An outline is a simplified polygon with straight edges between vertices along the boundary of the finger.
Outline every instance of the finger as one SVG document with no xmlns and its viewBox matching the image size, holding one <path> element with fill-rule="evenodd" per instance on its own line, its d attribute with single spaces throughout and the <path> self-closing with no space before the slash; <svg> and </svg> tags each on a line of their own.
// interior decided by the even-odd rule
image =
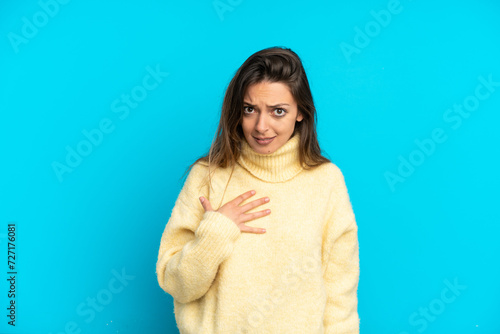
<svg viewBox="0 0 500 334">
<path fill-rule="evenodd" d="M 210 203 L 205 197 L 202 196 L 199 198 L 202 205 L 205 211 L 213 211 Z"/>
<path fill-rule="evenodd" d="M 252 213 L 247 214 L 243 214 L 239 217 L 242 217 L 242 221 L 245 222 L 251 221 L 258 218 L 268 215 L 272 212 L 271 211 L 270 209 L 265 209 L 267 210 L 264 210 Z"/>
<path fill-rule="evenodd" d="M 255 190 L 252 190 L 240 195 L 233 200 L 231 202 L 236 205 L 238 205 L 242 202 L 255 194 Z"/>
<path fill-rule="evenodd" d="M 242 211 L 242 212 L 246 212 L 258 206 L 268 203 L 271 200 L 267 197 L 265 197 L 253 201 L 244 205 L 241 207 Z"/>
<path fill-rule="evenodd" d="M 240 231 L 248 233 L 257 233 L 259 234 L 266 233 L 266 230 L 263 228 L 251 227 L 244 225 L 246 224 L 241 224 L 240 227 Z"/>
</svg>

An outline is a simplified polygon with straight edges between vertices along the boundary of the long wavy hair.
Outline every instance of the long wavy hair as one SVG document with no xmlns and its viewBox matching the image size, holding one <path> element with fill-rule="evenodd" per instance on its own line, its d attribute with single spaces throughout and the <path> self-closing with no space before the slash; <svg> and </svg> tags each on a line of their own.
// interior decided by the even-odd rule
<svg viewBox="0 0 500 334">
<path fill-rule="evenodd" d="M 210 167 L 221 168 L 234 167 L 241 153 L 241 143 L 244 137 L 241 125 L 243 117 L 243 99 L 247 89 L 251 85 L 265 81 L 270 82 L 280 82 L 287 85 L 297 104 L 298 110 L 303 116 L 302 122 L 296 122 L 293 134 L 300 133 L 299 154 L 299 160 L 305 170 L 331 161 L 322 155 L 317 138 L 316 126 L 317 120 L 316 110 L 306 74 L 299 56 L 289 48 L 281 47 L 271 47 L 259 51 L 251 55 L 239 68 L 230 82 L 225 93 L 218 127 L 208 153 L 198 159 L 186 169 L 186 174 L 198 161 Z M 209 183 L 211 178 L 209 171 Z"/>
</svg>

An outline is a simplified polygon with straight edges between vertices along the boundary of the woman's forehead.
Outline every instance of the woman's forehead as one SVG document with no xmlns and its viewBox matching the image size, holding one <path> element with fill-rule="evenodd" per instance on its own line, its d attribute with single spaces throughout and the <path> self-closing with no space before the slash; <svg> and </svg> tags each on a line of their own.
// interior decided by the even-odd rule
<svg viewBox="0 0 500 334">
<path fill-rule="evenodd" d="M 254 100 L 266 100 L 270 106 L 280 104 L 293 102 L 293 96 L 290 91 L 290 90 L 286 84 L 279 82 L 275 82 L 271 83 L 267 82 L 260 82 L 262 83 L 251 84 L 247 89 L 244 95 L 244 100 L 250 103 L 254 103 Z"/>
</svg>

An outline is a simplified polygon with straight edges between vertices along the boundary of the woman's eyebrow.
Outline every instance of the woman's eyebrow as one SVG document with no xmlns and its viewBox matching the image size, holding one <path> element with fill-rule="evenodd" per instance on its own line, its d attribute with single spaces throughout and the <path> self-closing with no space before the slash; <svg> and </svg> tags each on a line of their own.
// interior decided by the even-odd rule
<svg viewBox="0 0 500 334">
<path fill-rule="evenodd" d="M 279 103 L 275 105 L 267 105 L 268 108 L 273 108 L 281 106 L 289 106 L 289 104 L 285 103 Z M 244 100 L 244 104 L 248 105 L 252 107 L 255 107 L 256 105 L 251 104 L 245 101 Z"/>
</svg>

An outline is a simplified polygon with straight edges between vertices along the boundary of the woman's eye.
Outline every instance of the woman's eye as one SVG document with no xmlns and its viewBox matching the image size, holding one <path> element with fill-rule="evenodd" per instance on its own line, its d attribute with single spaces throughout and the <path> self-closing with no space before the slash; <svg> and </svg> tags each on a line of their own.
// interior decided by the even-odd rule
<svg viewBox="0 0 500 334">
<path fill-rule="evenodd" d="M 286 110 L 282 108 L 276 108 L 275 111 L 277 111 L 276 115 L 281 117 L 285 115 L 286 114 Z"/>
<path fill-rule="evenodd" d="M 285 109 L 281 108 L 277 108 L 273 110 L 275 112 L 275 116 L 282 117 L 288 112 Z M 254 108 L 249 106 L 244 106 L 244 113 L 246 114 L 250 114 L 254 112 Z"/>
<path fill-rule="evenodd" d="M 253 111 L 253 107 L 251 107 L 245 106 L 244 109 L 244 111 L 248 113 L 249 112 Z"/>
</svg>

